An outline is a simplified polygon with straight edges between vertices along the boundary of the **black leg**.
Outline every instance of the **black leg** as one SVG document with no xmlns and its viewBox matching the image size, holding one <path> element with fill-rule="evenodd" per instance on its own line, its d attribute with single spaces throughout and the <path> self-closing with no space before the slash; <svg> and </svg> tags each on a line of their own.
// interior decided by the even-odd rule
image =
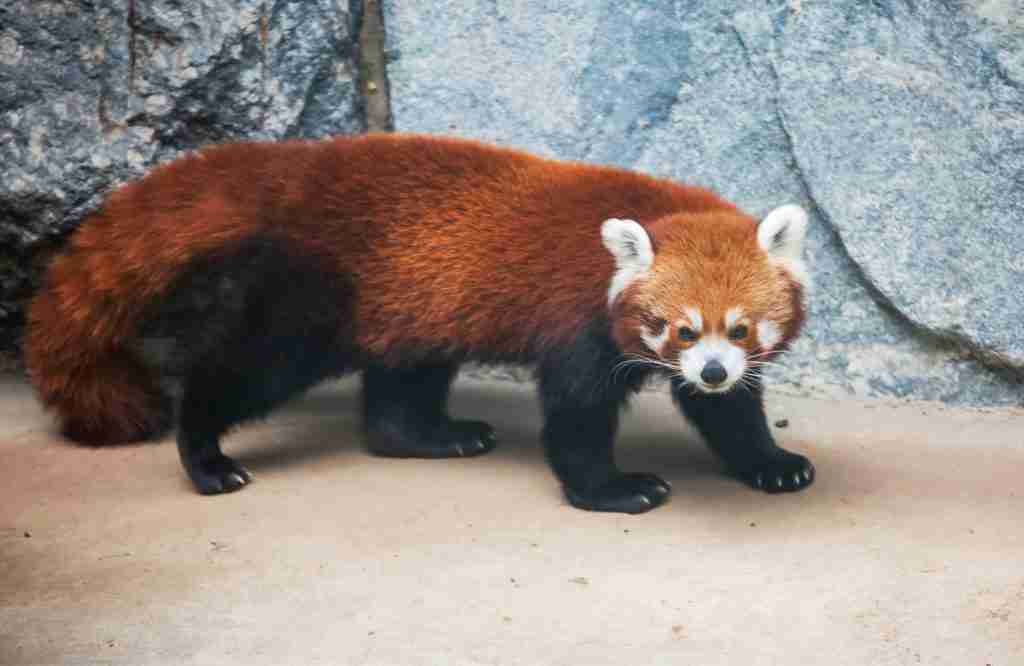
<svg viewBox="0 0 1024 666">
<path fill-rule="evenodd" d="M 200 263 L 182 278 L 162 316 L 177 333 L 186 355 L 184 389 L 179 413 L 178 446 L 182 464 L 196 488 L 205 495 L 235 490 L 252 479 L 248 472 L 221 452 L 219 439 L 235 425 L 265 415 L 279 405 L 322 380 L 345 372 L 349 357 L 345 347 L 347 324 L 351 321 L 349 292 L 344 277 L 318 267 L 317 263 L 279 239 L 257 237 L 233 250 Z"/>
<path fill-rule="evenodd" d="M 197 373 L 187 379 L 181 407 L 177 437 L 178 452 L 182 465 L 197 491 L 203 494 L 216 494 L 236 490 L 252 480 L 251 474 L 242 466 L 222 453 L 219 440 L 231 425 L 229 418 L 217 407 L 218 401 L 223 400 L 228 392 L 224 383 Z"/>
<path fill-rule="evenodd" d="M 388 367 L 381 365 L 372 365 L 365 370 L 363 377 L 364 420 L 370 453 L 392 457 L 439 458 L 473 456 L 492 450 L 495 444 L 494 430 L 487 424 L 477 421 L 452 420 L 447 414 L 447 397 L 458 366 L 454 364 L 423 364 L 409 367 Z"/>
<path fill-rule="evenodd" d="M 234 426 L 248 420 L 264 416 L 276 407 L 322 380 L 343 370 L 341 359 L 326 340 L 315 335 L 244 341 L 238 339 L 230 351 L 224 349 L 220 356 L 195 365 L 186 377 L 179 418 L 178 447 L 182 464 L 197 490 L 206 495 L 236 490 L 251 480 L 251 475 L 240 465 L 221 453 L 220 437 Z"/>
<path fill-rule="evenodd" d="M 584 334 L 574 348 L 545 360 L 540 366 L 540 388 L 545 420 L 542 437 L 548 461 L 561 482 L 567 498 L 575 507 L 589 510 L 631 513 L 643 513 L 667 501 L 670 490 L 669 484 L 653 474 L 626 474 L 620 471 L 614 462 L 614 444 L 620 412 L 630 393 L 637 389 L 642 378 L 613 380 L 613 370 L 620 357 L 613 344 L 596 330 Z"/>
<path fill-rule="evenodd" d="M 800 490 L 810 485 L 814 479 L 815 470 L 809 459 L 801 455 L 789 452 L 777 446 L 769 429 L 762 401 L 762 388 L 759 380 L 749 389 L 740 387 L 722 395 L 713 395 L 700 393 L 678 381 L 673 381 L 672 392 L 684 415 L 693 422 L 708 444 L 724 461 L 732 473 L 752 486 L 770 492 L 780 492 Z"/>
</svg>

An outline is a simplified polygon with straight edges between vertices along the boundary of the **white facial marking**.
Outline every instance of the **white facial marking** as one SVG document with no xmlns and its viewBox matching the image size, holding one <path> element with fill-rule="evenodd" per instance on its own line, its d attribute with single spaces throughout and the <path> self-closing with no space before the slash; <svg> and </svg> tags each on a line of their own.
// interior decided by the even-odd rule
<svg viewBox="0 0 1024 666">
<path fill-rule="evenodd" d="M 765 320 L 758 323 L 757 328 L 757 334 L 760 345 L 762 349 L 767 350 L 773 349 L 782 339 L 782 333 L 780 327 L 772 321 Z"/>
<path fill-rule="evenodd" d="M 727 329 L 731 329 L 736 325 L 743 315 L 743 310 L 739 307 L 734 307 L 726 311 L 725 316 L 725 324 Z"/>
<path fill-rule="evenodd" d="M 651 241 L 645 229 L 637 221 L 613 218 L 607 220 L 602 224 L 601 233 L 603 244 L 615 258 L 616 270 L 611 280 L 608 292 L 608 303 L 610 307 L 621 293 L 634 281 L 647 276 L 649 270 L 653 263 L 654 257 Z"/>
<path fill-rule="evenodd" d="M 661 332 L 655 335 L 652 334 L 646 325 L 641 327 L 641 338 L 645 345 L 653 351 L 660 355 L 669 336 L 670 328 L 667 323 L 662 328 Z"/>
<path fill-rule="evenodd" d="M 802 258 L 802 249 L 808 223 L 807 213 L 799 205 L 787 204 L 772 210 L 758 225 L 757 237 L 759 244 L 768 255 L 772 263 L 783 268 L 802 286 L 807 290 L 810 286 L 809 274 Z"/>
<path fill-rule="evenodd" d="M 703 322 L 701 313 L 698 309 L 690 307 L 691 308 L 684 308 L 683 312 L 689 319 L 690 325 L 693 330 L 699 333 L 703 330 Z"/>
<path fill-rule="evenodd" d="M 717 393 L 729 391 L 746 370 L 746 351 L 719 336 L 703 338 L 696 344 L 680 353 L 679 363 L 684 379 L 705 393 Z M 710 386 L 701 379 L 701 374 L 708 362 L 716 359 L 726 369 L 727 378 L 721 384 Z"/>
</svg>

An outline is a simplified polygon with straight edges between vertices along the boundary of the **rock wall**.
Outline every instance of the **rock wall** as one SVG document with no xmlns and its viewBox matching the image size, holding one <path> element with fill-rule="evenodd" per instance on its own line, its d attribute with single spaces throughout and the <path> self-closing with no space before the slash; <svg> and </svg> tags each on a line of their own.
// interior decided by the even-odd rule
<svg viewBox="0 0 1024 666">
<path fill-rule="evenodd" d="M 818 394 L 925 398 L 965 404 L 1019 404 L 1024 398 L 1024 333 L 1024 139 L 1024 7 L 1008 0 L 955 3 L 770 1 L 756 4 L 716 0 L 657 1 L 531 0 L 511 4 L 447 2 L 385 4 L 394 123 L 398 130 L 468 135 L 520 146 L 553 156 L 620 165 L 713 188 L 755 214 L 786 201 L 800 202 L 813 212 L 809 257 L 816 285 L 809 329 L 775 380 Z"/>
<path fill-rule="evenodd" d="M 9 344 L 21 328 L 23 305 L 35 278 L 30 257 L 79 223 L 113 186 L 144 173 L 149 166 L 201 145 L 239 137 L 256 138 L 303 137 L 363 131 L 364 121 L 356 88 L 357 25 L 360 4 L 327 0 L 119 0 L 105 2 L 3 0 L 0 4 L 0 328 Z"/>
<path fill-rule="evenodd" d="M 183 150 L 234 137 L 316 136 L 393 126 L 398 130 L 471 136 L 569 159 L 615 164 L 714 188 L 755 214 L 787 201 L 801 202 L 814 214 L 808 254 L 816 284 L 809 329 L 774 381 L 816 394 L 937 399 L 959 404 L 1004 405 L 1024 402 L 1024 259 L 1024 9 L 1015 0 L 976 0 L 958 3 L 768 1 L 756 5 L 715 0 L 524 0 L 514 3 L 382 0 L 385 44 L 356 39 L 362 15 L 376 16 L 376 0 L 165 0 L 92 3 L 0 1 L 0 331 L 16 332 L 31 283 L 30 256 L 79 222 L 112 186 Z M 390 84 L 369 98 L 357 81 L 384 65 Z"/>
</svg>

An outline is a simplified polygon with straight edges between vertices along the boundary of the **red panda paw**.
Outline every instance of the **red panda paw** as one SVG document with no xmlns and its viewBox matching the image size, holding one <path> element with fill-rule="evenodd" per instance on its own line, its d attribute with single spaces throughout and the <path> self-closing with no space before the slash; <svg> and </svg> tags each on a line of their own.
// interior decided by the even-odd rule
<svg viewBox="0 0 1024 666">
<path fill-rule="evenodd" d="M 768 461 L 752 467 L 741 475 L 745 481 L 754 487 L 770 493 L 788 492 L 799 491 L 811 485 L 815 477 L 815 468 L 809 459 L 801 455 L 780 450 L 779 455 Z"/>
<path fill-rule="evenodd" d="M 237 490 L 251 482 L 253 478 L 251 473 L 241 465 L 227 456 L 220 455 L 210 460 L 198 461 L 193 464 L 186 465 L 186 471 L 198 491 L 205 495 L 220 494 Z"/>
<path fill-rule="evenodd" d="M 635 514 L 647 512 L 665 503 L 670 496 L 670 484 L 653 474 L 634 473 L 617 476 L 594 489 L 583 492 L 579 492 L 566 488 L 566 495 L 573 506 L 587 510 Z"/>
</svg>

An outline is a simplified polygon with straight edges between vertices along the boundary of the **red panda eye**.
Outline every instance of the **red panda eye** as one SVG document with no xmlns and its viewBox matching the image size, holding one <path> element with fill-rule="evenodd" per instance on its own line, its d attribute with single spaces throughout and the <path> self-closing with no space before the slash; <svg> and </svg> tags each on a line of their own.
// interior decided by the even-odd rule
<svg viewBox="0 0 1024 666">
<path fill-rule="evenodd" d="M 741 324 L 741 325 L 736 326 L 729 331 L 728 334 L 729 339 L 734 340 L 740 340 L 745 339 L 748 335 L 748 330 L 747 326 Z"/>
<path fill-rule="evenodd" d="M 688 327 L 684 326 L 679 329 L 679 338 L 684 341 L 691 342 L 696 340 L 699 338 L 699 334 L 695 331 Z"/>
</svg>

